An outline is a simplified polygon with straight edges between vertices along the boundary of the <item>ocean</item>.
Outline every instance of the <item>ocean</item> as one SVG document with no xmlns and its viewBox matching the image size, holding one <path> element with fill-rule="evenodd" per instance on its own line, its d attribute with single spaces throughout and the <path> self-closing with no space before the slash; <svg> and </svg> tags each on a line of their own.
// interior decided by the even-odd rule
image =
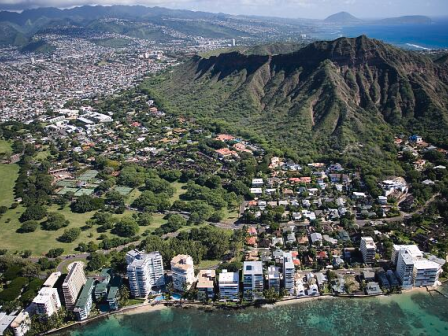
<svg viewBox="0 0 448 336">
<path fill-rule="evenodd" d="M 375 38 L 394 45 L 405 48 L 418 50 L 429 49 L 448 49 L 448 19 L 435 19 L 432 24 L 408 25 L 388 25 L 384 26 L 376 25 L 359 25 L 340 28 L 325 28 L 314 36 L 315 38 L 332 40 L 342 36 L 349 37 L 356 37 L 362 35 L 366 35 L 371 38 Z"/>
<path fill-rule="evenodd" d="M 365 336 L 394 335 L 417 335 L 421 336 L 448 335 L 448 299 L 437 293 L 412 292 L 399 295 L 384 297 L 357 299 L 344 299 L 340 298 L 300 302 L 296 304 L 269 308 L 253 308 L 236 311 L 221 311 L 205 312 L 195 309 L 180 309 L 176 308 L 133 315 L 118 315 L 69 331 L 62 332 L 57 336 L 141 336 L 145 335 L 164 336 L 218 336 L 287 335 L 332 335 L 336 336 L 359 335 Z M 448 295 L 448 285 L 439 289 Z"/>
</svg>

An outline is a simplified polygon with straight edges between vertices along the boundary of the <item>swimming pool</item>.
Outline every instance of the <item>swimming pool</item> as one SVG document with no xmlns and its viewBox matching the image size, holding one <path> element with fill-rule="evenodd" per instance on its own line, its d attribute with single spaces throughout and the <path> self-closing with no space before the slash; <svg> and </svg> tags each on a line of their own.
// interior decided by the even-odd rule
<svg viewBox="0 0 448 336">
<path fill-rule="evenodd" d="M 171 296 L 171 299 L 177 301 L 181 299 L 181 295 L 177 293 L 173 293 Z M 153 302 L 158 302 L 164 300 L 165 300 L 165 295 L 160 295 L 156 297 L 153 300 Z"/>
</svg>

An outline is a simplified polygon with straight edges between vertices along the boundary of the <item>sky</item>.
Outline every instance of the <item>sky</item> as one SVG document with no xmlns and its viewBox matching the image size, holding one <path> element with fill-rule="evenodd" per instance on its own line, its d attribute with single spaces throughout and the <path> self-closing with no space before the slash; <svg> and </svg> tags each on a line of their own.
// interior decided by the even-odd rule
<svg viewBox="0 0 448 336">
<path fill-rule="evenodd" d="M 284 17 L 321 19 L 341 11 L 346 11 L 360 18 L 379 18 L 409 15 L 448 16 L 448 0 L 62 0 L 0 0 L 0 10 L 20 10 L 39 7 L 52 7 L 67 8 L 82 5 L 111 5 L 115 4 L 128 5 L 139 4 L 149 6 L 158 6 L 170 8 L 196 10 L 211 12 L 219 12 L 232 14 L 259 15 Z"/>
</svg>

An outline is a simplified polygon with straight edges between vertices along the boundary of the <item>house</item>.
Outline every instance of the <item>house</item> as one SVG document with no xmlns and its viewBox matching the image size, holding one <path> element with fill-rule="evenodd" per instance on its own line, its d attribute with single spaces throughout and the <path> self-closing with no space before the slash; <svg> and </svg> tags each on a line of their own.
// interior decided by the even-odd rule
<svg viewBox="0 0 448 336">
<path fill-rule="evenodd" d="M 378 203 L 381 205 L 387 205 L 388 200 L 386 196 L 378 196 Z"/>
<path fill-rule="evenodd" d="M 306 296 L 306 294 L 304 286 L 301 275 L 297 273 L 296 272 L 294 280 L 295 282 L 295 295 L 298 297 Z"/>
<path fill-rule="evenodd" d="M 316 273 L 315 277 L 316 277 L 317 284 L 320 290 L 323 290 L 325 285 L 328 283 L 327 277 L 322 273 Z"/>
<path fill-rule="evenodd" d="M 385 271 L 383 270 L 381 270 L 376 273 L 376 274 L 378 278 L 379 282 L 383 288 L 387 289 L 391 289 L 391 285 L 389 281 Z"/>
<path fill-rule="evenodd" d="M 231 150 L 227 148 L 220 148 L 222 149 L 215 150 L 215 151 L 221 159 L 222 158 L 227 158 L 233 156 L 237 156 L 237 154 L 236 152 Z"/>
<path fill-rule="evenodd" d="M 309 285 L 309 289 L 306 291 L 308 296 L 318 296 L 319 294 L 319 288 L 317 284 L 311 284 L 313 285 Z"/>
<path fill-rule="evenodd" d="M 250 193 L 256 195 L 261 195 L 263 193 L 262 188 L 250 188 Z"/>
<path fill-rule="evenodd" d="M 354 199 L 363 199 L 367 197 L 367 195 L 365 193 L 361 192 L 353 192 L 353 194 L 352 194 Z"/>
<path fill-rule="evenodd" d="M 376 282 L 368 282 L 366 288 L 366 293 L 369 295 L 379 295 L 383 294 L 382 290 L 380 288 L 379 284 Z"/>
<path fill-rule="evenodd" d="M 246 240 L 246 245 L 252 246 L 256 246 L 257 244 L 257 237 L 251 236 L 253 237 L 247 237 Z"/>
<path fill-rule="evenodd" d="M 409 137 L 409 142 L 411 143 L 418 144 L 423 142 L 423 138 L 421 136 L 417 135 L 413 135 Z"/>
<path fill-rule="evenodd" d="M 256 178 L 252 179 L 252 187 L 257 188 L 261 187 L 265 184 L 264 183 L 262 178 Z"/>
<path fill-rule="evenodd" d="M 337 278 L 331 281 L 331 285 L 332 289 L 335 294 L 344 294 L 345 292 L 345 281 L 343 277 L 342 276 L 338 276 Z"/>
<path fill-rule="evenodd" d="M 313 233 L 310 235 L 311 243 L 314 245 L 320 245 L 322 243 L 323 239 L 322 235 L 319 233 Z"/>
<path fill-rule="evenodd" d="M 227 134 L 218 134 L 216 138 L 214 139 L 217 140 L 225 142 L 234 140 L 235 138 L 234 136 Z"/>
<path fill-rule="evenodd" d="M 375 273 L 371 270 L 366 270 L 362 272 L 363 279 L 367 282 L 370 282 L 375 280 Z"/>
</svg>

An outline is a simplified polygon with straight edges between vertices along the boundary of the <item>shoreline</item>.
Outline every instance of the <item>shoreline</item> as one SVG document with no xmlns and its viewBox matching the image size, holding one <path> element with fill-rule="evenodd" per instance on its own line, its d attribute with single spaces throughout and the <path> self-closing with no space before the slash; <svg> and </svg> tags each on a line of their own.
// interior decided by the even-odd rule
<svg viewBox="0 0 448 336">
<path fill-rule="evenodd" d="M 172 309 L 188 309 L 192 308 L 197 309 L 205 309 L 210 312 L 229 309 L 234 310 L 244 310 L 248 308 L 258 307 L 253 304 L 238 307 L 224 306 L 218 306 L 209 304 L 205 304 L 197 302 L 185 302 L 181 304 L 177 303 L 174 300 L 169 302 L 163 302 L 153 305 L 150 303 L 146 303 L 136 306 L 129 306 L 113 312 L 103 314 L 59 328 L 55 330 L 48 331 L 45 335 L 50 335 L 61 331 L 86 325 L 99 320 L 115 316 L 118 318 L 121 316 L 142 314 L 165 310 Z M 340 296 L 336 295 L 324 295 L 309 297 L 291 298 L 275 302 L 276 303 L 265 303 L 258 306 L 259 308 L 272 309 L 279 307 L 288 306 L 307 302 L 323 300 L 350 299 L 384 298 L 389 298 L 393 296 L 399 296 L 405 294 L 422 293 L 426 293 L 430 295 L 430 291 L 438 288 L 442 286 L 430 287 L 432 288 L 421 287 L 404 290 L 400 293 L 372 295 L 344 295 Z"/>
</svg>

